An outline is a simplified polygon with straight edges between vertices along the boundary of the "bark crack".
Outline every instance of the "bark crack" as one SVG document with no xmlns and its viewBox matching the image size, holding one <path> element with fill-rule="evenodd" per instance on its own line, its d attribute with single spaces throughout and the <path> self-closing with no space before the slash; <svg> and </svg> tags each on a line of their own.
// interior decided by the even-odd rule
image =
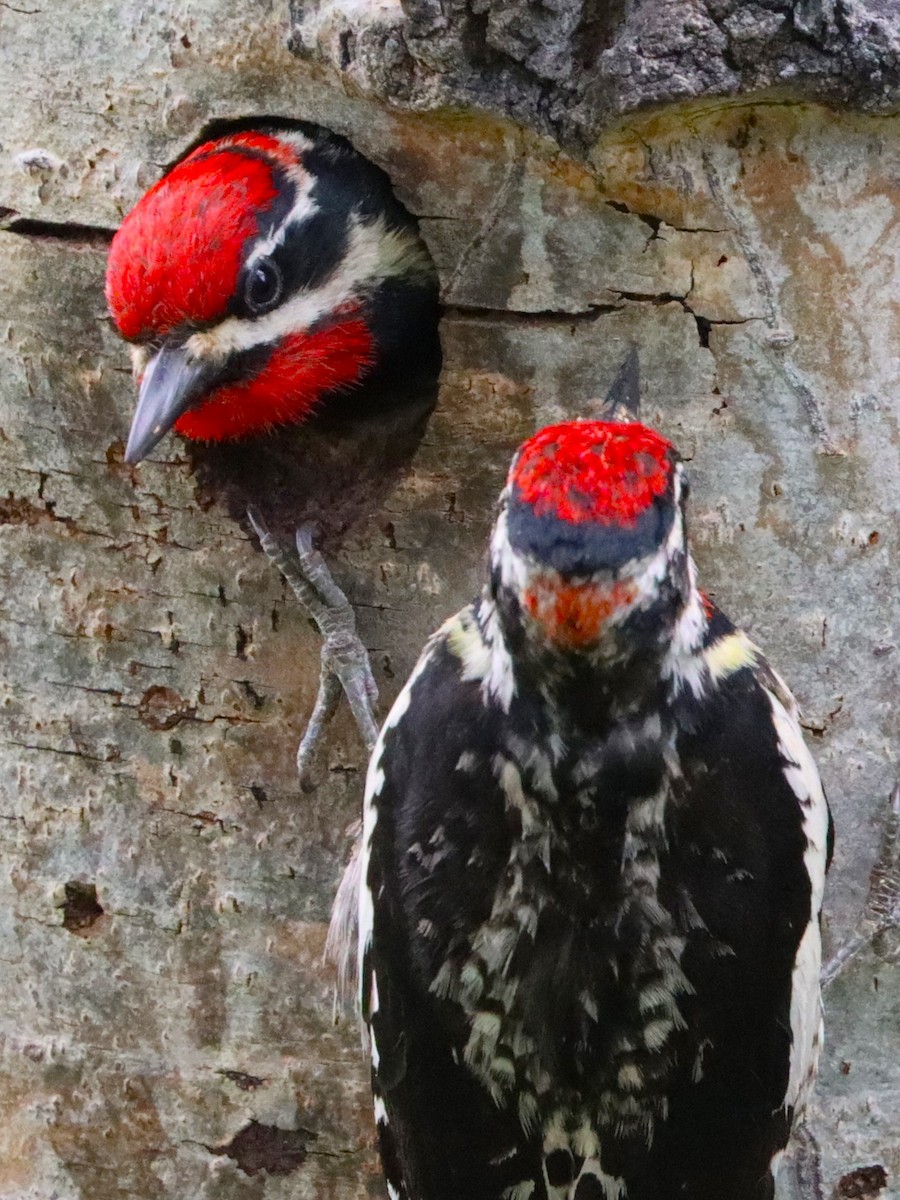
<svg viewBox="0 0 900 1200">
<path fill-rule="evenodd" d="M 634 216 L 648 226 L 652 232 L 648 242 L 659 237 L 661 226 L 680 232 L 689 233 L 711 233 L 722 234 L 734 232 L 730 227 L 721 228 L 700 226 L 678 226 L 654 214 L 644 212 L 631 208 L 624 202 L 612 200 L 608 200 L 604 203 L 618 212 Z"/>
<path fill-rule="evenodd" d="M 117 760 L 117 755 L 111 751 L 105 755 L 95 755 L 81 749 L 68 749 L 13 739 L 4 739 L 3 744 L 31 751 L 49 753 L 70 757 L 80 758 L 87 761 L 105 764 Z"/>
<path fill-rule="evenodd" d="M 658 306 L 669 303 L 678 303 L 694 320 L 697 327 L 699 347 L 710 350 L 710 334 L 713 327 L 745 325 L 763 319 L 759 317 L 752 317 L 729 319 L 715 319 L 707 317 L 695 309 L 690 303 L 688 298 L 693 290 L 693 267 L 692 267 L 691 286 L 685 294 L 667 292 L 659 293 L 648 293 L 614 290 L 614 294 L 623 300 L 636 303 L 648 303 Z"/>
<path fill-rule="evenodd" d="M 0 231 L 44 242 L 63 243 L 79 248 L 94 249 L 108 247 L 116 233 L 116 229 L 76 222 L 56 222 L 27 218 L 17 217 L 11 220 L 4 218 L 0 224 Z"/>
<path fill-rule="evenodd" d="M 592 324 L 604 315 L 622 310 L 623 306 L 615 304 L 593 304 L 584 309 L 572 311 L 556 310 L 543 310 L 529 311 L 493 308 L 488 306 L 468 306 L 448 304 L 444 306 L 444 315 L 458 319 L 472 321 L 480 321 L 521 327 L 555 325 Z"/>
</svg>

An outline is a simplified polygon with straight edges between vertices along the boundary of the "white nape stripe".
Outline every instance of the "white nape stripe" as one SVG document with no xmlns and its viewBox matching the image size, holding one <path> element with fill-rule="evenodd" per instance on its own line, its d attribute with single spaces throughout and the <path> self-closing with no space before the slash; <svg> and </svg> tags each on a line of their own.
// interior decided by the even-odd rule
<svg viewBox="0 0 900 1200">
<path fill-rule="evenodd" d="M 310 151 L 314 148 L 315 142 L 311 140 L 305 135 L 298 130 L 279 130 L 275 130 L 275 135 L 281 141 L 290 145 L 300 154 Z"/>
<path fill-rule="evenodd" d="M 707 674 L 700 652 L 707 625 L 707 620 L 702 598 L 698 588 L 696 567 L 685 541 L 684 523 L 679 514 L 685 479 L 683 464 L 678 463 L 675 470 L 674 493 L 676 516 L 664 550 L 669 564 L 678 552 L 685 552 L 688 578 L 689 598 L 676 624 L 669 650 L 662 667 L 663 675 L 672 679 L 676 695 L 687 686 L 698 700 L 706 690 Z"/>
<path fill-rule="evenodd" d="M 684 472 L 681 464 L 677 464 L 674 475 L 672 503 L 675 511 L 671 528 L 666 540 L 653 555 L 646 559 L 637 559 L 623 567 L 619 573 L 620 577 L 629 577 L 634 583 L 637 590 L 636 598 L 630 608 L 641 608 L 657 598 L 660 585 L 669 573 L 676 555 L 686 550 L 683 518 L 681 514 L 681 499 L 684 483 Z M 690 583 L 695 584 L 694 576 Z"/>
<path fill-rule="evenodd" d="M 688 602 L 677 621 L 670 646 L 662 667 L 664 677 L 671 678 L 676 696 L 683 688 L 689 688 L 697 700 L 703 696 L 708 680 L 708 672 L 704 654 L 700 653 L 707 624 L 702 598 L 696 584 L 696 568 L 692 558 L 688 552 L 687 560 L 690 594 Z"/>
<path fill-rule="evenodd" d="M 289 334 L 308 329 L 324 316 L 359 298 L 362 293 L 390 277 L 431 273 L 431 264 L 423 244 L 412 231 L 389 230 L 383 218 L 367 223 L 351 218 L 347 250 L 337 269 L 318 289 L 297 292 L 267 314 L 251 319 L 228 317 L 212 328 L 192 335 L 185 344 L 190 358 L 201 361 L 221 362 L 233 354 L 276 341 Z"/>
<path fill-rule="evenodd" d="M 262 132 L 280 142 L 288 144 L 299 154 L 313 149 L 315 143 L 298 130 L 294 130 L 264 127 Z M 222 145 L 234 146 L 239 149 L 247 149 L 240 139 L 245 135 L 238 132 L 225 136 L 222 140 Z"/>
<path fill-rule="evenodd" d="M 499 619 L 494 602 L 483 601 L 482 605 L 485 610 L 482 625 L 482 631 L 490 653 L 490 666 L 484 682 L 484 689 L 489 696 L 496 700 L 504 712 L 508 712 L 513 698 L 516 692 L 516 682 L 512 659 L 507 648 L 499 623 Z"/>
<path fill-rule="evenodd" d="M 767 688 L 784 776 L 798 801 L 806 840 L 804 863 L 810 882 L 810 908 L 807 925 L 797 948 L 792 973 L 790 1016 L 792 1039 L 788 1085 L 783 1106 L 802 1110 L 813 1082 L 823 1038 L 822 1011 L 820 987 L 821 947 L 819 921 L 824 889 L 827 849 L 828 810 L 818 771 L 803 738 L 793 698 L 781 679 L 775 676 L 775 682 L 782 696 Z"/>
</svg>

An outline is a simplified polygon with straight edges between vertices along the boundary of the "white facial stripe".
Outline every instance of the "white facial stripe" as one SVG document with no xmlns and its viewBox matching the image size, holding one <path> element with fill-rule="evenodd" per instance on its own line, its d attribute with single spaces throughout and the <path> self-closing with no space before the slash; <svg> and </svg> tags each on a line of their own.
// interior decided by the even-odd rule
<svg viewBox="0 0 900 1200">
<path fill-rule="evenodd" d="M 511 657 L 502 636 L 495 606 L 491 603 L 486 609 L 482 627 L 484 636 L 490 649 L 490 664 L 484 685 L 489 696 L 497 700 L 503 710 L 508 711 L 516 690 L 516 681 Z"/>
<path fill-rule="evenodd" d="M 132 366 L 132 370 L 135 380 L 139 380 L 143 374 L 151 357 L 151 350 L 149 346 L 145 345 L 131 344 L 129 350 Z"/>
<path fill-rule="evenodd" d="M 690 596 L 675 626 L 669 651 L 663 664 L 663 676 L 673 679 L 675 695 L 687 687 L 698 699 L 703 693 L 710 676 L 708 665 L 700 653 L 707 625 L 707 620 L 702 598 L 696 584 L 696 567 L 688 554 L 688 565 Z"/>
<path fill-rule="evenodd" d="M 253 319 L 229 317 L 211 329 L 194 334 L 185 345 L 194 360 L 221 362 L 233 354 L 274 342 L 289 334 L 308 329 L 319 319 L 356 299 L 388 277 L 431 274 L 431 262 L 423 245 L 413 232 L 388 230 L 383 218 L 366 224 L 352 218 L 347 250 L 336 271 L 314 291 L 301 290 L 269 313 Z"/>
<path fill-rule="evenodd" d="M 311 193 L 315 183 L 315 177 L 299 162 L 287 167 L 281 162 L 277 163 L 279 170 L 293 183 L 295 190 L 295 198 L 293 206 L 281 223 L 268 238 L 256 245 L 248 258 L 246 266 L 250 266 L 261 257 L 269 256 L 283 241 L 289 226 L 302 220 L 316 212 L 318 208 L 312 200 Z M 313 148 L 313 143 L 299 133 L 278 135 L 276 139 L 291 146 L 299 155 Z M 226 145 L 233 145 L 239 150 L 243 146 L 238 137 L 224 141 Z"/>
<path fill-rule="evenodd" d="M 256 244 L 248 257 L 245 270 L 249 269 L 261 258 L 270 256 L 283 243 L 290 226 L 298 224 L 319 211 L 311 195 L 316 180 L 300 166 L 287 172 L 289 176 L 294 182 L 296 190 L 294 204 L 281 224 L 264 240 Z"/>
</svg>

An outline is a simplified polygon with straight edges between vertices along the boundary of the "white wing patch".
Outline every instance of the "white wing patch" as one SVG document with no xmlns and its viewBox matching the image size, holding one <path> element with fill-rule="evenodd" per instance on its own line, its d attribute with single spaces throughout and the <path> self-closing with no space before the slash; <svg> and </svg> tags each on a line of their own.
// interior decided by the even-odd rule
<svg viewBox="0 0 900 1200">
<path fill-rule="evenodd" d="M 792 1038 L 789 1078 L 783 1105 L 802 1111 L 814 1079 L 823 1038 L 822 1011 L 820 988 L 821 944 L 819 921 L 824 889 L 827 852 L 828 810 L 817 768 L 803 739 L 793 698 L 780 679 L 773 676 L 779 693 L 765 687 L 770 705 L 785 777 L 799 804 L 806 841 L 804 863 L 810 882 L 810 909 L 808 923 L 797 948 L 792 975 L 790 1018 Z"/>
</svg>

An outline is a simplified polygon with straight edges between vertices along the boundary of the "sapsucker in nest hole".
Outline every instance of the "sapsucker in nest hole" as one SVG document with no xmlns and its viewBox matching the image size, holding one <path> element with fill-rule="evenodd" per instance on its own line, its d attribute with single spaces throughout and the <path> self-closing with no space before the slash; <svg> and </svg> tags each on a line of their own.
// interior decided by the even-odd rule
<svg viewBox="0 0 900 1200">
<path fill-rule="evenodd" d="M 321 726 L 332 715 L 343 686 L 368 747 L 378 733 L 371 710 L 377 693 L 366 652 L 356 633 L 352 610 L 313 545 L 314 533 L 327 545 L 372 509 L 393 485 L 417 446 L 435 401 L 440 359 L 437 276 L 414 217 L 396 200 L 386 175 L 335 134 L 304 122 L 260 118 L 253 121 L 219 122 L 174 164 L 127 216 L 111 244 L 106 287 L 109 308 L 122 335 L 132 343 L 140 393 L 126 452 L 127 462 L 139 463 L 172 427 L 186 438 L 200 487 L 259 535 L 264 549 L 284 573 L 324 634 L 322 679 L 315 709 L 297 758 L 305 771 Z M 296 560 L 283 548 L 286 539 L 296 539 Z"/>
<path fill-rule="evenodd" d="M 587 419 L 544 428 L 514 457 L 491 540 L 489 579 L 481 597 L 448 621 L 431 639 L 383 727 L 368 774 L 362 849 L 359 945 L 362 1004 L 371 1037 L 377 1127 L 389 1194 L 403 1200 L 767 1200 L 784 1147 L 813 1082 L 821 1040 L 820 910 L 831 839 L 829 810 L 789 692 L 755 645 L 698 590 L 686 536 L 687 476 L 669 441 L 638 422 Z"/>
</svg>

